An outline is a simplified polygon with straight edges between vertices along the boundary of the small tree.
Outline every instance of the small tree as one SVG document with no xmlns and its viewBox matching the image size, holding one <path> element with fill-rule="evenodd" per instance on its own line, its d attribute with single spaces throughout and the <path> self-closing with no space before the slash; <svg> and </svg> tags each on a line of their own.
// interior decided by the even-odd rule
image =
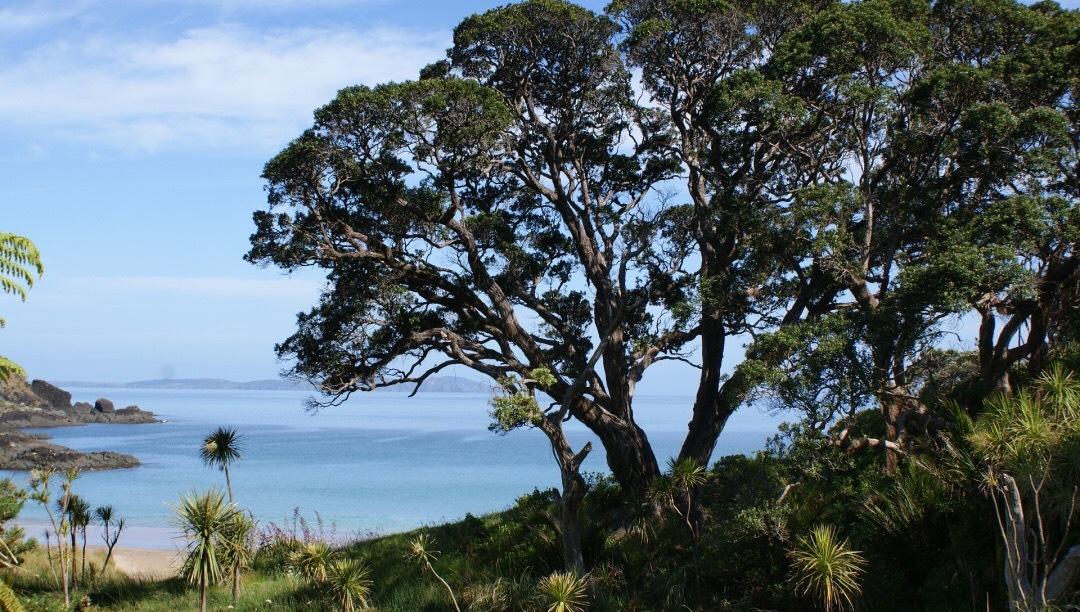
<svg viewBox="0 0 1080 612">
<path fill-rule="evenodd" d="M 181 497 L 179 504 L 171 507 L 176 515 L 172 523 L 182 531 L 185 540 L 184 551 L 183 576 L 188 583 L 198 586 L 200 595 L 200 612 L 206 612 L 206 587 L 221 580 L 225 572 L 225 545 L 226 533 L 239 512 L 233 504 L 226 502 L 224 493 L 214 488 L 202 493 L 193 491 Z"/>
<path fill-rule="evenodd" d="M 564 431 L 563 424 L 568 414 L 568 406 L 572 404 L 572 396 L 583 380 L 579 378 L 572 386 L 565 401 L 553 404 L 546 411 L 540 408 L 535 397 L 535 387 L 548 388 L 555 382 L 554 376 L 545 368 L 537 368 L 530 372 L 530 378 L 519 382 L 512 378 L 502 379 L 504 394 L 492 399 L 493 409 L 490 413 L 494 420 L 489 429 L 503 434 L 520 427 L 537 427 L 547 436 L 560 471 L 562 489 L 553 489 L 566 570 L 579 573 L 584 573 L 584 561 L 581 542 L 580 513 L 587 490 L 587 485 L 580 471 L 580 467 L 592 448 L 591 442 L 585 444 L 579 452 L 574 452 Z M 599 349 L 593 353 L 593 364 L 599 355 Z"/>
<path fill-rule="evenodd" d="M 94 518 L 101 523 L 103 530 L 101 536 L 107 548 L 107 554 L 102 566 L 102 574 L 106 570 L 114 549 L 126 524 L 125 519 L 114 517 L 114 508 L 110 505 L 96 507 L 94 514 Z"/>
<path fill-rule="evenodd" d="M 588 601 L 586 590 L 588 583 L 587 579 L 570 572 L 555 572 L 539 581 L 538 589 L 544 598 L 543 604 L 548 612 L 584 612 L 588 607 Z"/>
<path fill-rule="evenodd" d="M 62 506 L 63 499 L 57 501 L 57 510 L 62 513 L 70 527 L 68 535 L 71 543 L 70 573 L 73 586 L 77 587 L 80 575 L 80 568 L 77 544 L 78 535 L 82 532 L 83 538 L 81 572 L 85 574 L 85 564 L 86 530 L 91 518 L 89 503 L 81 497 L 75 494 L 70 494 L 66 500 L 66 504 Z"/>
<path fill-rule="evenodd" d="M 9 478 L 0 479 L 0 547 L 0 565 L 10 568 L 18 567 L 20 562 L 17 553 L 17 544 L 25 533 L 20 527 L 8 524 L 15 519 L 21 511 L 27 499 L 27 492 L 19 488 Z"/>
<path fill-rule="evenodd" d="M 200 453 L 200 457 L 208 467 L 217 467 L 225 473 L 229 503 L 234 502 L 229 471 L 229 466 L 242 458 L 241 453 L 243 449 L 242 435 L 232 428 L 220 427 L 205 438 Z"/>
<path fill-rule="evenodd" d="M 694 517 L 695 493 L 708 480 L 708 472 L 690 456 L 679 460 L 670 459 L 668 465 L 668 473 L 654 480 L 650 491 L 653 501 L 673 509 L 683 521 L 691 538 L 695 578 L 700 589 L 700 571 L 698 555 L 698 546 L 701 530 L 701 517 Z M 700 507 L 697 513 L 701 514 Z"/>
<path fill-rule="evenodd" d="M 1011 396 L 1001 395 L 987 402 L 985 414 L 968 427 L 968 438 L 985 467 L 985 488 L 993 500 L 1005 553 L 1004 574 L 1012 611 L 1041 610 L 1060 602 L 1069 595 L 1080 576 L 1080 544 L 1065 550 L 1072 538 L 1080 486 L 1080 382 L 1060 366 L 1055 366 L 1038 378 L 1032 390 L 1022 390 Z"/>
<path fill-rule="evenodd" d="M 808 537 L 798 539 L 798 544 L 790 553 L 795 576 L 796 591 L 805 596 L 809 594 L 829 612 L 853 606 L 853 598 L 861 592 L 859 580 L 866 562 L 859 551 L 851 550 L 847 540 L 840 540 L 835 528 L 829 525 L 819 525 L 813 529 Z"/>
<path fill-rule="evenodd" d="M 453 591 L 448 583 L 435 570 L 433 566 L 433 561 L 437 560 L 438 551 L 434 550 L 435 540 L 431 538 L 426 534 L 420 534 L 411 542 L 407 557 L 416 561 L 440 581 L 447 590 L 452 600 L 455 610 L 461 612 Z"/>
<path fill-rule="evenodd" d="M 249 567 L 254 560 L 255 552 L 255 544 L 254 539 L 257 529 L 257 523 L 249 512 L 238 512 L 226 528 L 222 540 L 224 556 L 226 566 L 232 568 L 232 598 L 233 606 L 238 605 L 240 593 L 240 571 Z"/>
<path fill-rule="evenodd" d="M 368 608 L 367 598 L 370 593 L 371 581 L 367 579 L 368 569 L 362 562 L 352 559 L 343 559 L 335 561 L 329 565 L 326 578 L 326 585 L 332 602 L 340 612 L 354 612 L 358 606 L 362 608 Z"/>
<path fill-rule="evenodd" d="M 65 606 L 70 606 L 70 596 L 71 576 L 68 570 L 67 561 L 74 552 L 74 545 L 71 551 L 66 551 L 64 541 L 73 528 L 67 517 L 67 509 L 73 494 L 71 490 L 72 485 L 79 475 L 79 470 L 75 468 L 68 469 L 65 473 L 58 502 L 59 513 L 54 514 L 49 505 L 52 497 L 51 482 L 56 473 L 52 468 L 32 470 L 30 478 L 31 499 L 42 505 L 48 515 L 53 534 L 57 541 L 57 552 L 62 580 L 56 577 L 55 572 L 50 559 L 50 567 L 64 596 Z M 46 530 L 47 540 L 50 532 Z"/>
<path fill-rule="evenodd" d="M 333 559 L 334 554 L 328 542 L 321 540 L 299 544 L 289 555 L 290 563 L 304 578 L 319 586 L 327 580 L 327 573 Z"/>
</svg>

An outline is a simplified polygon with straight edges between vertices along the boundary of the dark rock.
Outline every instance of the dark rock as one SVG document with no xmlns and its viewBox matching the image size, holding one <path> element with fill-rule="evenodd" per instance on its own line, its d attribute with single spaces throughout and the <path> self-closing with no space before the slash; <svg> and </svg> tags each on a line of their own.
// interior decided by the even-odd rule
<svg viewBox="0 0 1080 612">
<path fill-rule="evenodd" d="M 108 422 L 113 423 L 135 424 L 150 423 L 154 423 L 158 422 L 156 416 L 151 412 L 142 410 L 136 406 L 132 405 L 122 409 L 116 410 L 113 414 L 109 416 Z"/>
<path fill-rule="evenodd" d="M 14 431 L 0 432 L 0 470 L 25 470 L 44 467 L 63 469 L 74 467 L 87 471 L 126 468 L 140 465 L 134 456 L 112 452 L 84 453 L 43 441 L 48 436 L 32 435 Z"/>
<path fill-rule="evenodd" d="M 71 414 L 53 409 L 25 408 L 6 410 L 0 414 L 0 428 L 10 428 L 14 429 L 25 428 L 36 428 L 79 425 L 80 421 Z"/>
<path fill-rule="evenodd" d="M 110 400 L 101 398 L 94 404 L 82 402 L 72 405 L 71 394 L 45 381 L 37 380 L 30 384 L 20 377 L 10 376 L 0 383 L 0 470 L 24 470 L 43 467 L 62 469 L 74 467 L 84 470 L 100 470 L 133 467 L 140 464 L 134 456 L 111 452 L 84 453 L 47 442 L 48 435 L 22 433 L 19 428 L 73 426 L 88 423 L 112 423 L 135 424 L 158 422 L 153 413 L 131 406 L 118 411 Z"/>
<path fill-rule="evenodd" d="M 48 404 L 56 408 L 67 409 L 72 407 L 71 399 L 72 394 L 43 380 L 36 379 L 31 382 L 31 389 Z"/>
<path fill-rule="evenodd" d="M 47 408 L 48 404 L 41 397 L 34 393 L 29 384 L 25 379 L 17 376 L 9 376 L 6 380 L 0 381 L 0 407 L 20 407 Z"/>
</svg>

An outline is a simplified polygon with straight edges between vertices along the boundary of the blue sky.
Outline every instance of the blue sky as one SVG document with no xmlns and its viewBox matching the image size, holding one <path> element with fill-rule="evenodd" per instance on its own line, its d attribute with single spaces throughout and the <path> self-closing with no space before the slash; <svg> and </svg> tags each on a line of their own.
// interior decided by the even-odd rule
<svg viewBox="0 0 1080 612">
<path fill-rule="evenodd" d="M 244 263 L 253 211 L 265 206 L 260 174 L 263 163 L 310 124 L 312 110 L 329 100 L 340 87 L 412 78 L 423 65 L 442 58 L 453 28 L 464 16 L 503 4 L 491 1 L 313 0 L 0 0 L 0 230 L 30 236 L 42 251 L 47 271 L 24 304 L 8 296 L 0 296 L 0 311 L 9 324 L 0 334 L 0 353 L 24 365 L 32 377 L 60 380 L 126 381 L 162 377 L 217 377 L 243 380 L 274 377 L 280 369 L 271 347 L 292 332 L 295 313 L 313 305 L 321 282 L 315 275 L 289 277 Z M 679 392 L 694 388 L 695 372 L 673 366 L 651 376 L 664 382 L 641 388 Z M 607 1 L 589 0 L 581 4 L 600 11 Z"/>
<path fill-rule="evenodd" d="M 23 304 L 10 296 L 0 296 L 0 312 L 9 325 L 0 332 L 0 353 L 25 366 L 30 376 L 58 380 L 125 381 L 160 377 L 218 377 L 242 380 L 275 377 L 280 369 L 272 348 L 293 330 L 295 313 L 313 305 L 321 283 L 318 275 L 289 277 L 244 263 L 253 211 L 265 207 L 261 165 L 311 123 L 311 113 L 344 86 L 414 78 L 421 66 L 442 58 L 453 28 L 464 16 L 502 4 L 490 1 L 308 0 L 84 0 L 0 1 L 0 230 L 29 236 L 43 253 L 46 271 Z M 605 2 L 591 1 L 583 4 L 599 11 Z"/>
</svg>

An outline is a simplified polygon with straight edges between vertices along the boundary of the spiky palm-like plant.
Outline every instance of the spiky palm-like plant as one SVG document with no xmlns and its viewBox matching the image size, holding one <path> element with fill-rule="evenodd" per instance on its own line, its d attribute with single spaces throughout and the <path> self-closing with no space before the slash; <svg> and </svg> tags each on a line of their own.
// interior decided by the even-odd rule
<svg viewBox="0 0 1080 612">
<path fill-rule="evenodd" d="M 70 529 L 71 549 L 72 553 L 71 562 L 71 573 L 73 585 L 78 586 L 81 575 L 85 573 L 86 567 L 86 530 L 92 518 L 89 503 L 81 497 L 75 494 L 69 494 L 65 510 L 58 505 L 58 510 L 65 511 Z M 76 552 L 77 537 L 81 531 L 83 538 L 81 572 L 77 571 L 79 565 Z"/>
<path fill-rule="evenodd" d="M 709 475 L 705 468 L 690 457 L 680 460 L 670 459 L 668 463 L 668 473 L 654 479 L 650 487 L 649 495 L 655 503 L 672 508 L 682 519 L 690 536 L 695 576 L 695 580 L 700 588 L 700 568 L 698 552 L 698 543 L 700 538 L 701 514 L 700 510 L 696 521 L 693 512 L 694 492 L 706 483 Z"/>
<path fill-rule="evenodd" d="M 432 563 L 437 560 L 438 551 L 434 549 L 435 541 L 426 534 L 420 534 L 410 543 L 410 547 L 406 556 L 416 561 L 429 571 L 442 583 L 449 593 L 455 609 L 460 612 L 460 608 L 458 604 L 454 593 L 450 586 L 435 570 Z"/>
<path fill-rule="evenodd" d="M 183 552 L 185 556 L 182 571 L 184 577 L 188 583 L 199 586 L 200 595 L 200 612 L 206 612 L 206 590 L 208 586 L 221 580 L 225 572 L 223 542 L 225 533 L 239 512 L 234 505 L 226 501 L 223 493 L 215 488 L 201 493 L 194 491 L 181 497 L 179 504 L 171 507 L 176 515 L 172 523 L 181 530 L 185 541 Z"/>
<path fill-rule="evenodd" d="M 36 278 L 43 274 L 43 267 L 39 253 L 35 245 L 27 238 L 9 233 L 0 233 L 0 292 L 15 295 L 25 302 L 28 289 L 32 287 Z M 10 375 L 24 376 L 25 372 L 21 367 L 8 359 L 0 356 L 0 382 L 6 381 Z M 5 320 L 0 317 L 0 327 L 4 326 Z"/>
<path fill-rule="evenodd" d="M 205 438 L 199 456 L 208 467 L 216 467 L 223 471 L 225 475 L 229 502 L 234 502 L 229 471 L 229 466 L 242 458 L 241 451 L 243 450 L 242 435 L 234 428 L 220 427 Z"/>
<path fill-rule="evenodd" d="M 254 560 L 256 549 L 254 538 L 257 530 L 257 521 L 247 512 L 238 512 L 224 531 L 221 542 L 223 550 L 223 556 L 224 564 L 232 569 L 232 601 L 234 607 L 238 605 L 240 593 L 240 571 L 251 566 Z"/>
<path fill-rule="evenodd" d="M 297 572 L 313 583 L 320 584 L 326 581 L 328 569 L 333 559 L 333 551 L 328 542 L 320 540 L 301 545 L 289 555 L 290 563 Z"/>
<path fill-rule="evenodd" d="M 547 612 L 584 612 L 588 607 L 587 593 L 588 579 L 583 576 L 578 576 L 570 572 L 555 572 L 539 581 L 538 589 L 543 596 Z"/>
<path fill-rule="evenodd" d="M 343 559 L 332 562 L 327 568 L 325 584 L 331 599 L 336 608 L 342 612 L 354 612 L 358 606 L 362 608 L 369 608 L 367 599 L 370 594 L 371 582 L 368 578 L 369 570 L 362 562 L 354 559 Z"/>
<path fill-rule="evenodd" d="M 865 561 L 860 552 L 851 549 L 847 540 L 841 540 L 833 527 L 829 525 L 820 525 L 813 528 L 809 537 L 798 539 L 797 545 L 790 553 L 795 576 L 796 591 L 803 596 L 809 595 L 829 611 L 841 609 L 845 606 L 853 606 L 853 600 L 861 591 L 859 580 L 864 570 Z"/>
<path fill-rule="evenodd" d="M 1011 608 L 1017 610 L 1041 610 L 1061 603 L 1073 590 L 1080 567 L 1080 549 L 1072 538 L 1080 502 L 1080 379 L 1059 364 L 1055 364 L 1037 379 L 1032 389 L 1022 389 L 1011 395 L 999 395 L 984 403 L 984 412 L 966 430 L 965 440 L 971 444 L 976 459 L 984 465 L 983 486 L 993 500 L 1001 541 L 1005 548 L 1005 576 Z"/>
<path fill-rule="evenodd" d="M 107 568 L 115 547 L 123 530 L 126 525 L 126 519 L 115 517 L 115 511 L 111 505 L 97 507 L 94 512 L 94 518 L 103 526 L 101 536 L 107 547 L 107 554 L 102 566 L 102 574 Z"/>
</svg>

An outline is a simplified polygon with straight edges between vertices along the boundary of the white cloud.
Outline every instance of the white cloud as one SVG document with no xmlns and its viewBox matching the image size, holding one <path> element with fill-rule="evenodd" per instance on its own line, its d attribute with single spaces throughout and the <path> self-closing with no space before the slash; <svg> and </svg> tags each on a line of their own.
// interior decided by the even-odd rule
<svg viewBox="0 0 1080 612">
<path fill-rule="evenodd" d="M 81 2 L 71 2 L 61 7 L 50 6 L 39 2 L 16 8 L 6 7 L 0 9 L 0 32 L 23 32 L 52 25 L 68 19 L 81 12 L 85 3 Z"/>
<path fill-rule="evenodd" d="M 127 149 L 148 150 L 174 146 L 274 148 L 298 134 L 299 129 L 310 124 L 312 110 L 325 103 L 343 86 L 414 78 L 419 68 L 440 57 L 449 37 L 448 33 L 418 34 L 394 30 L 300 29 L 263 32 L 236 25 L 189 30 L 171 41 L 116 41 L 100 35 L 72 41 L 49 41 L 0 68 L 0 120 L 13 130 L 29 128 L 54 138 L 102 143 Z"/>
</svg>

